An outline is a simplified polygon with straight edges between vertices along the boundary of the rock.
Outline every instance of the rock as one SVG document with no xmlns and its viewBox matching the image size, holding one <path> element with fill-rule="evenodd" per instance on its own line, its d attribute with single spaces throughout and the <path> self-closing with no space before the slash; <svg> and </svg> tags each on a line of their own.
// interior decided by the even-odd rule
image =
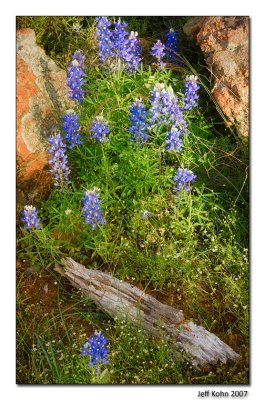
<svg viewBox="0 0 265 400">
<path fill-rule="evenodd" d="M 72 108 L 73 104 L 68 98 L 68 88 L 66 85 L 66 72 L 57 66 L 36 43 L 36 39 L 34 31 L 30 29 L 21 29 L 17 31 L 17 86 L 16 90 L 17 96 L 17 185 L 20 192 L 24 192 L 28 201 L 32 201 L 36 196 L 49 192 L 51 185 L 51 176 L 48 165 L 48 155 L 47 150 L 48 146 L 47 139 L 50 135 L 52 130 L 58 128 L 60 124 L 60 120 L 67 108 Z"/>
<path fill-rule="evenodd" d="M 206 62 L 212 75 L 214 83 L 212 90 L 213 95 L 219 106 L 230 122 L 234 125 L 239 136 L 244 137 L 248 136 L 248 112 L 249 106 L 248 102 L 249 92 L 249 75 L 248 71 L 249 59 L 249 17 L 242 17 L 233 16 L 231 17 L 206 17 L 203 22 L 196 36 L 196 40 L 204 54 Z M 190 26 L 190 32 L 192 31 Z"/>
<path fill-rule="evenodd" d="M 198 33 L 200 29 L 207 17 L 197 16 L 198 17 L 193 17 L 188 20 L 184 25 L 183 27 L 183 31 L 185 34 L 186 35 L 192 37 Z"/>
</svg>

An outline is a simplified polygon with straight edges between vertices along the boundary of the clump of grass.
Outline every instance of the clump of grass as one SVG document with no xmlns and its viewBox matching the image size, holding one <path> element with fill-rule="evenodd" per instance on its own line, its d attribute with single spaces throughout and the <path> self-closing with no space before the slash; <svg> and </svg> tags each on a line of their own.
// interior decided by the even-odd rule
<svg viewBox="0 0 265 400">
<path fill-rule="evenodd" d="M 95 26 L 94 17 L 64 16 L 17 16 L 17 28 L 30 28 L 35 31 L 37 44 L 41 45 L 45 51 L 60 67 L 65 68 L 68 63 L 69 63 L 72 53 L 78 49 L 83 50 L 89 57 L 92 60 L 96 58 L 96 53 Z M 81 28 L 79 32 L 76 31 L 76 26 L 80 26 Z"/>
<path fill-rule="evenodd" d="M 215 120 L 209 120 L 205 110 L 205 102 L 200 100 L 199 107 L 186 116 L 190 134 L 183 137 L 183 151 L 168 152 L 165 148 L 166 127 L 151 133 L 150 138 L 144 145 L 131 142 L 129 110 L 136 98 L 142 98 L 145 105 L 150 109 L 150 91 L 157 82 L 171 86 L 182 102 L 185 77 L 189 71 L 182 69 L 182 73 L 154 71 L 151 67 L 142 68 L 136 74 L 127 74 L 121 69 L 113 74 L 99 67 L 97 61 L 86 70 L 85 101 L 77 107 L 84 143 L 67 150 L 70 169 L 71 190 L 53 190 L 48 199 L 38 203 L 43 229 L 30 231 L 24 230 L 19 240 L 18 255 L 39 270 L 50 270 L 66 255 L 93 268 L 103 269 L 148 290 L 158 297 L 162 294 L 174 299 L 174 304 L 184 310 L 186 315 L 213 331 L 243 355 L 244 364 L 227 369 L 219 367 L 210 375 L 193 371 L 180 354 L 176 354 L 176 362 L 172 364 L 172 348 L 165 342 L 156 343 L 127 323 L 115 321 L 108 326 L 101 313 L 96 310 L 88 315 L 77 302 L 74 306 L 75 311 L 84 320 L 108 333 L 111 349 L 109 370 L 103 377 L 106 383 L 246 383 L 248 336 L 248 225 L 247 160 L 240 155 L 242 148 L 234 138 L 216 134 Z M 52 319 L 41 320 L 34 328 L 34 334 L 29 333 L 21 316 L 18 329 L 23 333 L 19 347 L 35 345 L 28 360 L 32 369 L 31 378 L 25 378 L 24 366 L 20 364 L 21 374 L 20 383 L 93 383 L 95 378 L 79 354 L 81 343 L 66 322 L 66 314 L 55 314 L 54 318 L 60 318 L 64 333 L 54 330 Z M 84 191 L 100 188 L 101 205 L 105 221 L 94 229 L 86 223 L 82 214 Z M 197 178 L 190 192 L 182 191 L 176 195 L 173 189 L 173 179 L 179 167 L 195 171 Z M 99 142 L 93 138 L 90 129 L 92 123 L 98 115 L 104 116 L 109 128 L 108 141 Z M 68 34 L 73 19 L 60 21 Z M 145 210 L 150 214 L 146 219 L 141 216 Z M 43 23 L 44 31 L 47 21 L 40 18 L 39 23 Z M 67 57 L 75 50 L 70 45 Z"/>
<path fill-rule="evenodd" d="M 72 291 L 71 297 L 72 303 L 71 308 L 65 306 L 70 303 L 63 288 L 59 288 L 60 294 L 60 302 L 53 311 L 40 318 L 36 319 L 36 309 L 29 307 L 24 308 L 25 300 L 20 296 L 18 303 L 18 313 L 23 311 L 26 315 L 18 318 L 18 352 L 17 383 L 40 384 L 93 384 L 97 383 L 114 384 L 156 384 L 219 383 L 221 378 L 223 383 L 243 383 L 246 375 L 244 370 L 239 373 L 235 366 L 230 366 L 228 370 L 222 366 L 209 373 L 196 371 L 185 359 L 182 353 L 177 352 L 164 337 L 155 341 L 139 328 L 134 327 L 126 320 L 110 320 L 76 291 Z M 81 357 L 81 346 L 93 332 L 93 327 L 103 331 L 108 340 L 108 364 L 101 366 L 100 373 L 96 376 L 94 366 L 88 367 L 89 357 Z M 26 325 L 22 323 L 31 318 L 31 323 Z"/>
</svg>

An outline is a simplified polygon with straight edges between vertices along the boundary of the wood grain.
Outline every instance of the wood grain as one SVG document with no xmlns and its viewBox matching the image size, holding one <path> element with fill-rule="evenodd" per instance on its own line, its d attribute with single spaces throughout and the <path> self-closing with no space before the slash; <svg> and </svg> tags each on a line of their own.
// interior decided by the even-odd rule
<svg viewBox="0 0 265 400">
<path fill-rule="evenodd" d="M 97 270 L 89 269 L 70 258 L 66 258 L 61 261 L 65 268 L 56 267 L 56 271 L 69 280 L 73 286 L 81 290 L 85 295 L 113 318 L 124 319 L 129 318 L 131 322 L 147 331 L 155 337 L 167 336 L 177 350 L 185 353 L 189 361 L 195 368 L 200 369 L 206 368 L 218 362 L 225 363 L 229 360 L 235 361 L 241 357 L 214 334 L 190 321 L 185 320 L 182 310 L 178 310 L 162 303 L 138 288 L 126 282 L 121 281 L 107 273 Z"/>
</svg>

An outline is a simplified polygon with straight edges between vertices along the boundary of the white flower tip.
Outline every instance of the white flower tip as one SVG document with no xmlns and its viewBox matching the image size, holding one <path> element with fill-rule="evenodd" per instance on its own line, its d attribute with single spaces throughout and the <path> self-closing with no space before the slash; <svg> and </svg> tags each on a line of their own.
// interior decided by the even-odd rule
<svg viewBox="0 0 265 400">
<path fill-rule="evenodd" d="M 172 87 L 170 86 L 169 86 L 167 91 L 170 96 L 174 95 L 174 91 Z"/>
<path fill-rule="evenodd" d="M 31 205 L 27 205 L 24 207 L 25 211 L 27 211 L 28 213 L 32 213 L 35 209 L 35 207 Z"/>
<path fill-rule="evenodd" d="M 155 86 L 155 88 L 159 90 L 160 91 L 162 91 L 165 87 L 164 83 L 156 83 Z"/>
<path fill-rule="evenodd" d="M 142 98 L 138 97 L 135 99 L 136 106 L 137 105 L 143 104 L 142 103 Z"/>
<path fill-rule="evenodd" d="M 85 194 L 90 195 L 94 193 L 96 193 L 100 192 L 100 189 L 96 187 L 92 188 L 94 189 L 87 190 L 86 189 Z"/>
<path fill-rule="evenodd" d="M 187 76 L 186 79 L 188 81 L 197 81 L 197 76 L 193 75 L 189 75 L 191 76 Z"/>
<path fill-rule="evenodd" d="M 97 122 L 103 122 L 104 121 L 104 117 L 101 115 L 97 116 L 96 117 Z"/>
</svg>

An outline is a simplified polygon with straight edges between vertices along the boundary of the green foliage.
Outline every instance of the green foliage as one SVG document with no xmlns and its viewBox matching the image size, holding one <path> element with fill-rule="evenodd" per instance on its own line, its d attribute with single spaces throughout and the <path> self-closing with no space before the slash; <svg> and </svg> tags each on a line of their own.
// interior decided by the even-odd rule
<svg viewBox="0 0 265 400">
<path fill-rule="evenodd" d="M 71 54 L 78 48 L 88 54 L 92 63 L 96 61 L 95 17 L 89 16 L 18 16 L 16 20 L 17 29 L 26 28 L 30 28 L 34 30 L 36 35 L 37 43 L 43 47 L 48 55 L 52 57 L 62 68 L 69 62 Z M 143 16 L 128 16 L 124 17 L 120 16 L 121 19 L 128 22 L 130 30 L 139 32 L 142 38 L 146 38 L 148 46 L 154 41 L 162 37 L 169 28 L 173 28 L 180 33 L 180 47 L 185 49 L 185 37 L 182 33 L 181 27 L 189 17 L 166 17 L 155 16 L 151 17 Z M 80 32 L 77 34 L 74 28 L 75 24 L 79 24 L 81 27 Z M 114 21 L 118 17 L 108 17 Z M 145 51 L 146 44 L 142 43 Z"/>
<path fill-rule="evenodd" d="M 59 66 L 63 68 L 67 65 L 71 58 L 71 54 L 79 48 L 86 52 L 92 60 L 95 56 L 96 43 L 95 40 L 94 17 L 64 16 L 66 17 L 52 16 L 17 16 L 17 28 L 30 28 L 35 31 L 37 43 L 42 46 L 47 54 L 54 59 Z M 74 24 L 80 24 L 82 27 L 79 34 L 74 30 Z"/>
<path fill-rule="evenodd" d="M 103 269 L 122 279 L 127 279 L 155 293 L 173 296 L 176 305 L 184 310 L 185 314 L 216 333 L 229 342 L 230 334 L 239 337 L 236 346 L 246 349 L 243 357 L 247 358 L 248 336 L 248 215 L 247 156 L 243 146 L 232 137 L 216 133 L 216 116 L 209 118 L 203 95 L 198 109 L 188 116 L 190 134 L 185 137 L 183 152 L 167 152 L 164 148 L 165 131 L 151 137 L 144 147 L 130 141 L 129 108 L 137 96 L 149 107 L 150 91 L 157 81 L 171 86 L 181 99 L 186 71 L 178 74 L 168 69 L 164 74 L 146 67 L 132 76 L 120 71 L 112 75 L 95 64 L 87 70 L 86 97 L 83 105 L 78 107 L 84 144 L 67 151 L 71 173 L 72 190 L 59 193 L 54 190 L 48 199 L 37 204 L 44 229 L 30 232 L 24 230 L 19 240 L 18 255 L 40 270 L 50 269 L 65 256 L 70 256 L 92 268 Z M 22 319 L 19 319 L 19 331 L 24 332 L 19 339 L 19 352 L 25 346 L 35 346 L 28 359 L 32 369 L 32 377 L 25 378 L 25 365 L 20 365 L 21 372 L 19 380 L 23 383 L 247 383 L 247 367 L 218 368 L 211 375 L 195 372 L 183 362 L 182 355 L 176 354 L 177 360 L 173 365 L 170 357 L 172 351 L 166 342 L 156 343 L 127 324 L 116 321 L 106 328 L 106 322 L 100 311 L 90 313 L 89 323 L 105 331 L 110 343 L 110 364 L 101 377 L 95 377 L 80 355 L 81 338 L 74 337 L 71 329 L 65 327 L 64 333 L 50 330 L 51 320 L 40 321 L 31 336 Z M 87 17 L 18 17 L 18 25 L 36 28 L 38 40 L 43 44 L 48 24 L 55 27 L 45 39 L 50 53 L 66 62 L 80 41 L 92 34 L 93 21 Z M 107 223 L 93 231 L 82 219 L 82 199 L 84 191 L 99 187 L 102 206 Z M 190 193 L 184 192 L 176 196 L 172 190 L 173 178 L 178 167 L 190 168 L 198 177 Z M 110 142 L 101 144 L 91 138 L 90 127 L 96 115 L 102 115 L 109 122 Z M 148 33 L 156 17 L 130 17 L 129 22 L 132 29 Z M 83 37 L 72 37 L 71 25 L 77 21 L 84 25 Z M 76 302 L 75 310 L 85 321 L 88 317 Z M 154 215 L 147 220 L 140 217 L 145 209 Z M 62 325 L 66 315 L 60 314 Z M 164 18 L 159 27 L 164 30 Z"/>
</svg>

